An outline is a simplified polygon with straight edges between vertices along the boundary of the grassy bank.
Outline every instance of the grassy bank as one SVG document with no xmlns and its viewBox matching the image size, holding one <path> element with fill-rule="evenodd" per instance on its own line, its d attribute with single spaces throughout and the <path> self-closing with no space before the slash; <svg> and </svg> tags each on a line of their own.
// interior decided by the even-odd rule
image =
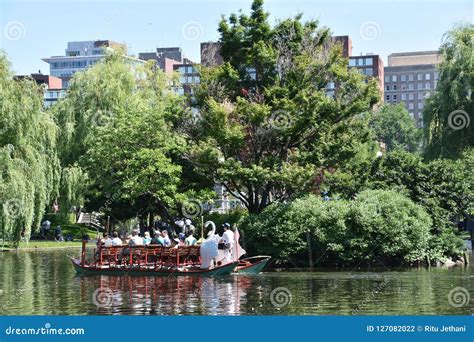
<svg viewBox="0 0 474 342">
<path fill-rule="evenodd" d="M 97 235 L 97 231 L 81 225 L 68 223 L 62 224 L 59 222 L 55 222 L 51 226 L 50 232 L 46 237 L 46 239 L 41 238 L 37 233 L 33 235 L 30 241 L 22 241 L 17 244 L 11 241 L 4 241 L 0 240 L 0 250 L 6 251 L 13 250 L 25 250 L 48 249 L 54 249 L 72 247 L 80 247 L 83 234 L 84 235 L 88 235 L 90 239 L 95 239 Z M 54 240 L 54 229 L 58 223 L 61 227 L 63 237 L 70 235 L 73 240 L 60 242 Z"/>
</svg>

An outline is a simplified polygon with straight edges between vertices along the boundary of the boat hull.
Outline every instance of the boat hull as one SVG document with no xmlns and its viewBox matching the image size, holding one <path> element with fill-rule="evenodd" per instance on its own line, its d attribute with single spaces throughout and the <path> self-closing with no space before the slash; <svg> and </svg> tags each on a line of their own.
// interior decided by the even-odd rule
<svg viewBox="0 0 474 342">
<path fill-rule="evenodd" d="M 243 274 L 259 274 L 267 265 L 271 257 L 267 256 L 255 256 L 257 257 L 253 257 L 242 259 L 238 266 L 235 268 L 234 273 Z"/>
<path fill-rule="evenodd" d="M 80 259 L 71 258 L 71 261 L 76 271 L 80 275 L 102 275 L 121 276 L 125 275 L 134 276 L 168 276 L 172 275 L 179 276 L 219 276 L 232 274 L 238 264 L 238 262 L 231 263 L 213 268 L 214 269 L 200 269 L 196 268 L 184 270 L 182 269 L 167 269 L 163 268 L 159 269 L 148 269 L 136 267 L 126 268 L 113 267 L 107 268 L 100 268 L 87 265 L 82 267 Z"/>
</svg>

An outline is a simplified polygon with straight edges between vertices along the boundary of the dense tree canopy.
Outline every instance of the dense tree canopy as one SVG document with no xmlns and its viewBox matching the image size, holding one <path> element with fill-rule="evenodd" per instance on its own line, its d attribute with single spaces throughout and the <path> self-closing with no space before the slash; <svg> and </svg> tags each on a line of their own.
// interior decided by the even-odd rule
<svg viewBox="0 0 474 342">
<path fill-rule="evenodd" d="M 474 137 L 473 120 L 474 106 L 472 89 L 474 88 L 474 70 L 473 66 L 474 58 L 473 50 L 474 32 L 474 25 L 467 24 L 456 27 L 445 35 L 444 40 L 440 48 L 441 63 L 439 67 L 440 75 L 436 91 L 428 100 L 423 112 L 424 132 L 426 143 L 425 155 L 430 159 L 441 157 L 456 158 L 464 149 L 474 146 Z"/>
<path fill-rule="evenodd" d="M 50 114 L 42 109 L 43 89 L 30 79 L 18 80 L 13 79 L 6 57 L 0 53 L 0 202 L 2 206 L 0 210 L 0 228 L 3 239 L 19 240 L 23 229 L 25 238 L 29 238 L 30 234 L 38 229 L 46 207 L 57 197 L 60 178 L 60 168 L 57 153 L 57 140 L 58 128 Z"/>
<path fill-rule="evenodd" d="M 273 201 L 286 201 L 306 191 L 316 189 L 321 169 L 337 166 L 354 156 L 371 138 L 367 123 L 359 114 L 370 109 L 380 98 L 375 81 L 364 82 L 364 75 L 348 68 L 348 60 L 342 57 L 341 46 L 334 43 L 328 29 L 318 27 L 316 22 L 302 22 L 301 16 L 279 22 L 274 28 L 268 24 L 268 14 L 264 12 L 261 1 L 254 1 L 251 14 L 232 15 L 227 19 L 223 18 L 219 26 L 221 50 L 224 64 L 207 70 L 202 70 L 201 85 L 196 91 L 196 104 L 200 114 L 187 131 L 194 147 L 190 157 L 196 168 L 213 180 L 224 185 L 229 192 L 244 203 L 250 212 L 259 212 Z"/>
</svg>

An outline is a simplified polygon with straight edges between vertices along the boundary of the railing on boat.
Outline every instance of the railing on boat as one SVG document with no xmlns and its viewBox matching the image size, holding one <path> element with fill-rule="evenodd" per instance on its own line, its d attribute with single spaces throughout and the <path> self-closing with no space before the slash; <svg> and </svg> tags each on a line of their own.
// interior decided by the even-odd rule
<svg viewBox="0 0 474 342">
<path fill-rule="evenodd" d="M 129 267 L 136 266 L 140 268 L 150 268 L 190 266 L 200 265 L 201 261 L 200 256 L 200 246 L 191 246 L 165 247 L 160 245 L 132 246 L 124 245 L 126 246 L 112 246 L 108 247 L 102 246 L 94 250 L 94 262 L 89 266 L 100 267 Z M 82 262 L 85 264 L 85 257 Z"/>
</svg>

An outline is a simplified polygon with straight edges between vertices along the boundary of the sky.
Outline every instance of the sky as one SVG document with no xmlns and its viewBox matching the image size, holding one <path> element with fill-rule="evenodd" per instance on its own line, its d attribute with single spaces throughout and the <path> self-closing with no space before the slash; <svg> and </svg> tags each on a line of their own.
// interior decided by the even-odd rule
<svg viewBox="0 0 474 342">
<path fill-rule="evenodd" d="M 156 47 L 180 46 L 187 58 L 199 63 L 200 42 L 218 40 L 217 27 L 222 14 L 227 16 L 242 9 L 245 14 L 250 11 L 251 0 L 136 0 L 71 0 L 0 0 L 0 49 L 5 51 L 16 74 L 28 74 L 40 71 L 49 74 L 49 66 L 40 58 L 63 55 L 68 41 L 108 39 L 127 44 L 129 54 L 154 51 Z M 385 63 L 390 53 L 429 50 L 436 50 L 440 44 L 444 33 L 460 22 L 473 22 L 474 10 L 474 0 L 390 0 L 361 0 L 357 1 L 341 0 L 266 0 L 264 7 L 271 14 L 270 23 L 302 13 L 305 20 L 317 19 L 322 26 L 330 27 L 334 35 L 350 35 L 353 46 L 353 55 L 369 53 L 379 54 Z"/>
</svg>

